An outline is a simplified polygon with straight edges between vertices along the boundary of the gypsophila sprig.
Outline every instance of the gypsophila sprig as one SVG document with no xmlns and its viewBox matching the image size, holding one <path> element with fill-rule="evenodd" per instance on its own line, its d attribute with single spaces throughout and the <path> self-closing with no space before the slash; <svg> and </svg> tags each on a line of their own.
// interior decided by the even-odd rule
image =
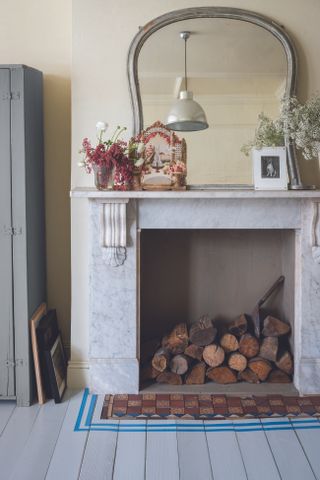
<svg viewBox="0 0 320 480">
<path fill-rule="evenodd" d="M 301 103 L 296 97 L 284 98 L 282 101 L 282 108 L 280 117 L 280 121 L 284 132 L 288 137 L 291 142 L 293 142 L 300 151 L 305 159 L 310 160 L 318 156 L 320 149 L 320 97 L 315 95 L 305 103 Z"/>
<path fill-rule="evenodd" d="M 247 157 L 250 153 L 252 148 L 255 148 L 259 150 L 265 147 L 275 147 L 284 145 L 284 137 L 282 125 L 278 120 L 273 120 L 267 116 L 263 112 L 258 115 L 258 125 L 255 131 L 254 139 L 241 147 L 241 152 L 244 153 Z"/>
</svg>

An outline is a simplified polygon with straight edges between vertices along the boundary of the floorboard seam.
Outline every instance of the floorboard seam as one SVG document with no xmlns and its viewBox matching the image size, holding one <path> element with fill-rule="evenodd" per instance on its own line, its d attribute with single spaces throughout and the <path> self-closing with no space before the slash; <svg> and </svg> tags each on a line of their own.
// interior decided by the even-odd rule
<svg viewBox="0 0 320 480">
<path fill-rule="evenodd" d="M 314 476 L 315 480 L 319 480 L 318 477 L 314 471 L 314 470 L 308 456 L 300 439 L 294 427 L 293 425 L 293 427 L 294 433 L 297 439 L 304 454 L 312 472 Z"/>
<path fill-rule="evenodd" d="M 9 416 L 0 434 L 0 439 L 3 434 L 13 414 L 17 407 L 14 407 Z"/>
<path fill-rule="evenodd" d="M 46 479 L 48 471 L 50 467 L 52 459 L 54 455 L 55 450 L 60 436 L 64 424 L 65 418 L 66 418 L 70 403 L 70 400 L 68 400 L 68 405 L 65 411 L 65 413 L 62 420 L 58 435 L 57 436 L 51 456 L 45 473 L 45 479 Z"/>
<path fill-rule="evenodd" d="M 270 451 L 274 462 L 278 472 L 279 476 L 280 479 L 282 480 L 282 476 L 277 463 L 272 449 L 267 435 L 263 424 L 260 419 L 261 427 L 262 425 L 262 430 L 266 439 Z"/>
</svg>

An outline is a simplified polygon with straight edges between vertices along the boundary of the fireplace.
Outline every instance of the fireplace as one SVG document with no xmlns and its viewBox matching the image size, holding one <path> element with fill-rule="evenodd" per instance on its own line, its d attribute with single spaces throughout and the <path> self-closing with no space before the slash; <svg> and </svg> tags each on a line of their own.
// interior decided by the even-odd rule
<svg viewBox="0 0 320 480">
<path fill-rule="evenodd" d="M 212 375 L 224 375 L 221 379 L 215 378 L 215 383 L 249 380 L 253 383 L 259 383 L 272 367 L 267 379 L 270 383 L 289 382 L 291 378 L 291 369 L 287 361 L 284 365 L 280 364 L 294 352 L 294 333 L 295 253 L 296 235 L 295 230 L 285 229 L 254 230 L 214 229 L 189 230 L 181 229 L 147 229 L 140 232 L 140 387 L 144 388 L 155 381 L 163 383 L 175 381 L 202 385 L 205 371 L 210 371 L 210 365 L 206 363 L 204 357 L 210 353 L 210 348 L 202 349 L 192 345 L 192 336 L 187 338 L 189 345 L 183 352 L 184 340 L 175 353 L 161 346 L 161 339 L 179 324 L 187 324 L 187 333 L 198 319 L 206 313 L 208 324 L 209 339 L 204 329 L 197 346 L 203 347 L 211 343 L 218 349 L 216 354 L 219 369 L 211 369 Z M 274 337 L 264 337 L 264 347 L 259 350 L 251 318 L 248 314 L 243 321 L 247 325 L 235 335 L 228 333 L 228 328 L 232 329 L 232 321 L 244 313 L 250 314 L 265 291 L 283 274 L 285 281 L 264 304 L 260 312 L 261 324 L 268 314 L 284 322 L 284 332 L 271 332 Z M 250 365 L 265 367 L 260 379 L 246 366 Z M 214 337 L 211 342 L 211 319 L 213 319 Z M 152 359 L 152 354 L 157 351 L 161 354 Z M 286 333 L 287 323 L 291 326 L 290 332 Z M 182 375 L 167 375 L 167 372 L 174 372 Z M 257 360 L 258 364 L 253 360 L 258 356 L 266 357 Z M 211 388 L 213 392 L 215 387 L 211 381 Z M 191 371 L 196 372 L 192 379 Z M 230 372 L 228 364 L 233 367 Z M 164 374 L 158 374 L 164 369 Z M 156 368 L 149 368 L 153 364 Z"/>
<path fill-rule="evenodd" d="M 320 393 L 320 324 L 319 320 L 320 302 L 320 192 L 285 191 L 277 192 L 234 191 L 143 192 L 99 192 L 92 189 L 79 189 L 72 192 L 72 196 L 90 199 L 90 229 L 91 241 L 89 255 L 89 354 L 90 390 L 97 393 L 139 393 L 140 340 L 158 333 L 163 336 L 165 329 L 184 317 L 188 324 L 204 313 L 227 320 L 243 312 L 249 313 L 260 296 L 280 274 L 285 276 L 284 286 L 266 305 L 270 312 L 290 323 L 292 332 L 290 339 L 295 364 L 293 383 L 300 393 Z M 223 385 L 217 391 L 228 391 Z"/>
</svg>

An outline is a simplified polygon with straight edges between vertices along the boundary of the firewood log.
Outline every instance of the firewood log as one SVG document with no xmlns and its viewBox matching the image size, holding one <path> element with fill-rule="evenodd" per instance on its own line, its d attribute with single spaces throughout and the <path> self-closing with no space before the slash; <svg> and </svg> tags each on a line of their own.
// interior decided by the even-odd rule
<svg viewBox="0 0 320 480">
<path fill-rule="evenodd" d="M 279 342 L 278 337 L 265 337 L 262 342 L 260 347 L 259 356 L 268 360 L 275 362 L 277 357 L 278 349 Z"/>
<path fill-rule="evenodd" d="M 240 353 L 234 352 L 229 357 L 228 362 L 228 366 L 232 369 L 237 371 L 240 372 L 245 370 L 247 366 L 247 360 L 245 356 Z"/>
<path fill-rule="evenodd" d="M 239 380 L 244 381 L 250 383 L 256 383 L 254 384 L 260 383 L 260 381 L 258 377 L 253 371 L 248 368 L 247 367 L 244 371 L 240 372 L 239 373 Z"/>
<path fill-rule="evenodd" d="M 252 358 L 256 356 L 258 354 L 260 347 L 258 339 L 252 335 L 248 333 L 246 333 L 240 338 L 239 347 L 239 352 L 247 358 Z"/>
<path fill-rule="evenodd" d="M 185 384 L 190 385 L 194 384 L 196 385 L 200 384 L 204 384 L 205 382 L 206 364 L 203 362 L 199 362 L 192 367 L 191 371 L 187 374 Z"/>
<path fill-rule="evenodd" d="M 152 367 L 160 372 L 162 372 L 165 370 L 169 367 L 170 355 L 168 351 L 163 348 L 159 348 L 155 353 L 152 359 Z"/>
<path fill-rule="evenodd" d="M 245 314 L 243 314 L 231 322 L 229 323 L 228 328 L 229 332 L 234 335 L 241 337 L 244 333 L 246 333 L 248 326 L 247 319 Z"/>
<path fill-rule="evenodd" d="M 277 367 L 281 370 L 289 375 L 293 373 L 293 360 L 292 356 L 288 351 L 284 351 L 284 352 L 280 354 L 276 362 L 275 362 Z"/>
<path fill-rule="evenodd" d="M 204 346 L 208 345 L 213 342 L 215 338 L 217 333 L 217 329 L 213 326 L 212 321 L 208 316 L 209 315 L 204 315 L 196 322 L 191 325 L 189 334 L 190 342 L 196 345 L 200 346 Z"/>
<path fill-rule="evenodd" d="M 198 346 L 194 344 L 191 344 L 185 349 L 184 354 L 185 354 L 192 358 L 197 360 L 200 362 L 202 361 L 202 357 L 204 348 L 200 346 Z"/>
<path fill-rule="evenodd" d="M 182 354 L 178 354 L 178 355 L 173 356 L 170 362 L 170 368 L 171 372 L 181 375 L 185 374 L 188 370 L 190 361 L 186 355 Z"/>
<path fill-rule="evenodd" d="M 264 320 L 263 325 L 263 329 L 262 334 L 267 337 L 268 336 L 276 337 L 285 335 L 289 333 L 291 329 L 290 325 L 274 317 L 269 315 Z"/>
<path fill-rule="evenodd" d="M 151 363 L 152 362 L 149 362 L 142 366 L 140 374 L 140 378 L 141 382 L 145 382 L 147 381 L 156 379 L 157 377 L 160 373 L 158 370 L 154 369 Z"/>
<path fill-rule="evenodd" d="M 215 344 L 212 344 L 205 347 L 203 353 L 203 358 L 206 363 L 211 367 L 216 367 L 222 364 L 224 360 L 225 356 L 225 353 L 223 349 L 219 345 Z"/>
<path fill-rule="evenodd" d="M 159 339 L 152 339 L 142 343 L 140 349 L 140 363 L 143 364 L 152 359 L 153 356 L 155 351 L 160 347 L 161 343 Z"/>
<path fill-rule="evenodd" d="M 183 353 L 189 342 L 187 341 L 189 340 L 187 326 L 185 323 L 180 323 L 174 327 L 170 334 L 164 337 L 162 341 L 162 347 L 166 350 L 168 350 L 171 354 L 175 355 L 181 353 Z"/>
<path fill-rule="evenodd" d="M 286 373 L 281 370 L 277 369 L 274 369 L 270 374 L 267 380 L 267 382 L 272 383 L 291 383 L 291 377 Z"/>
<path fill-rule="evenodd" d="M 239 343 L 235 335 L 228 333 L 227 333 L 223 335 L 220 340 L 220 344 L 226 353 L 235 352 L 239 347 Z"/>
<path fill-rule="evenodd" d="M 222 384 L 236 383 L 237 382 L 237 378 L 234 372 L 229 368 L 225 366 L 220 366 L 222 367 L 210 368 L 208 369 L 206 374 L 209 379 L 217 383 Z"/>
<path fill-rule="evenodd" d="M 251 359 L 250 359 L 248 363 L 248 367 L 254 372 L 261 381 L 265 381 L 267 378 L 272 369 L 272 367 L 271 363 L 267 360 L 260 357 L 256 357 Z"/>
<path fill-rule="evenodd" d="M 180 385 L 182 384 L 182 380 L 181 376 L 175 373 L 166 371 L 161 373 L 160 374 L 156 379 L 157 383 L 163 383 L 173 385 Z"/>
</svg>

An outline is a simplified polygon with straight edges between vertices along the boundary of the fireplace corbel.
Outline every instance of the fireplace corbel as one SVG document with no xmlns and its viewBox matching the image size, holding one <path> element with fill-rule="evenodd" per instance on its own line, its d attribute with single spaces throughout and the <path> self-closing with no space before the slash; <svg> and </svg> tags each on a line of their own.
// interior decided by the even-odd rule
<svg viewBox="0 0 320 480">
<path fill-rule="evenodd" d="M 127 244 L 126 214 L 126 210 L 128 199 L 105 199 L 99 200 L 100 206 L 100 244 L 103 249 L 103 257 L 105 262 L 112 267 L 117 267 L 123 265 L 127 256 L 127 252 L 126 248 Z"/>
</svg>

